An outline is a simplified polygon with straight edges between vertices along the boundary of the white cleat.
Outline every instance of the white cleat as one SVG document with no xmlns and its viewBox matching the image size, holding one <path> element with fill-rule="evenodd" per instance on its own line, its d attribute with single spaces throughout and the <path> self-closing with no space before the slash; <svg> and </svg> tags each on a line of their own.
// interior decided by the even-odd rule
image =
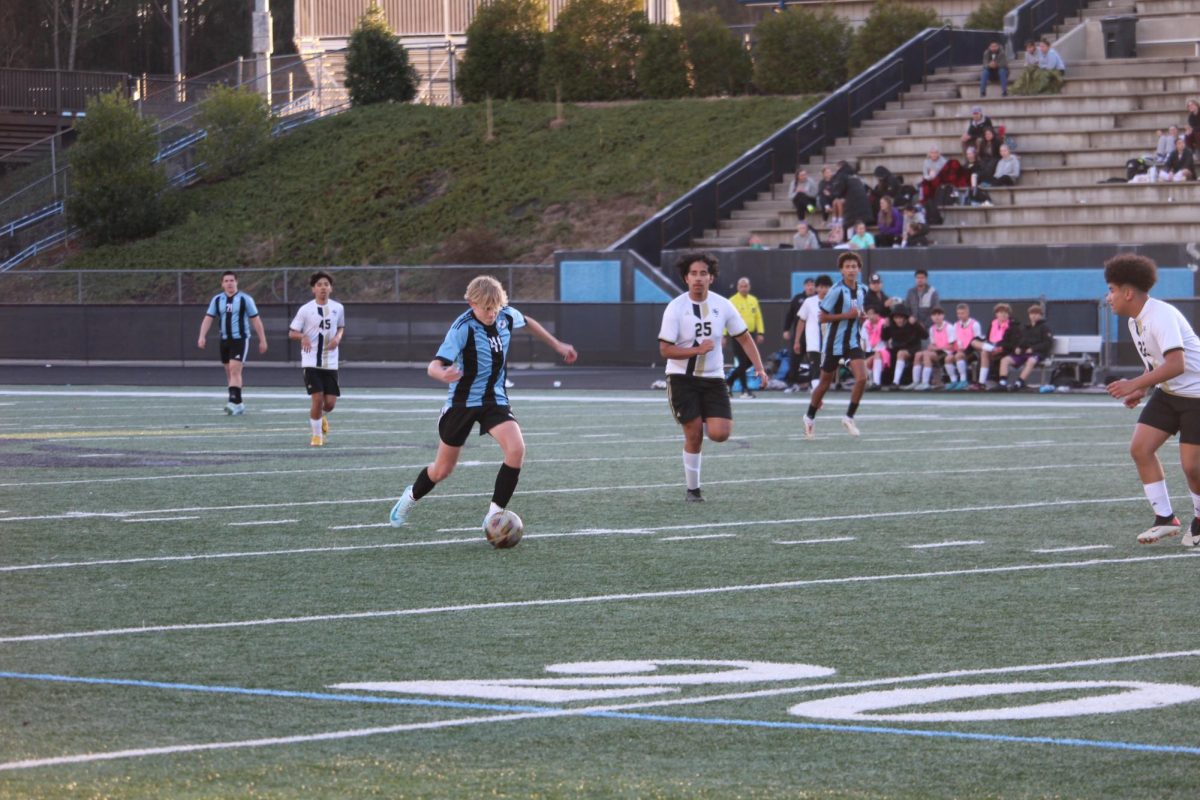
<svg viewBox="0 0 1200 800">
<path fill-rule="evenodd" d="M 851 437 L 860 437 L 860 432 L 852 418 L 848 417 L 843 417 L 841 422 L 843 427 Z"/>
<path fill-rule="evenodd" d="M 1181 525 L 1177 517 L 1173 517 L 1168 521 L 1164 522 L 1156 519 L 1155 524 L 1138 535 L 1137 540 L 1139 544 L 1153 544 L 1164 538 L 1180 535 Z"/>
<path fill-rule="evenodd" d="M 1200 546 L 1200 518 L 1194 518 L 1191 523 L 1188 530 L 1183 536 L 1181 540 L 1181 544 L 1186 547 L 1195 547 Z"/>
<path fill-rule="evenodd" d="M 416 502 L 412 494 L 412 487 L 410 484 L 404 491 L 403 495 L 395 504 L 391 510 L 389 517 L 390 524 L 394 527 L 400 527 L 405 524 L 409 513 Z"/>
<path fill-rule="evenodd" d="M 236 405 L 231 402 L 227 402 L 224 407 L 224 410 L 227 415 L 232 415 L 235 413 Z"/>
<path fill-rule="evenodd" d="M 815 435 L 815 421 L 811 418 L 805 415 L 803 419 L 804 429 L 804 437 L 809 440 L 813 439 Z"/>
<path fill-rule="evenodd" d="M 229 413 L 234 416 L 244 415 L 245 411 L 244 404 L 238 403 L 233 406 L 233 410 Z"/>
</svg>

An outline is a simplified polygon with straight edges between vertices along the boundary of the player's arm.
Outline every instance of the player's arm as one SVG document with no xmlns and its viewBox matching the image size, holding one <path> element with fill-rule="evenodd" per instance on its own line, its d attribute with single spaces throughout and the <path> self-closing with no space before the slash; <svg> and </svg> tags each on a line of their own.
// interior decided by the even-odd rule
<svg viewBox="0 0 1200 800">
<path fill-rule="evenodd" d="M 206 314 L 202 321 L 199 333 L 198 342 L 199 349 L 204 349 L 206 346 L 206 339 L 214 318 L 210 315 Z"/>
<path fill-rule="evenodd" d="M 440 357 L 432 360 L 427 368 L 427 374 L 434 379 L 449 384 L 459 380 L 463 374 L 453 362 L 448 362 Z"/>
<path fill-rule="evenodd" d="M 289 328 L 288 338 L 293 341 L 299 342 L 301 350 L 304 352 L 309 352 L 312 348 L 311 340 L 304 334 L 303 330 L 298 330 L 294 328 Z"/>
<path fill-rule="evenodd" d="M 765 384 L 768 379 L 767 372 L 764 366 L 758 349 L 755 343 L 755 338 L 748 329 L 733 337 L 742 347 L 751 360 L 757 374 Z"/>
<path fill-rule="evenodd" d="M 697 346 L 685 346 L 659 339 L 660 355 L 666 359 L 686 359 L 707 353 L 715 349 L 716 345 L 714 340 L 706 338 L 701 340 Z"/>
<path fill-rule="evenodd" d="M 259 353 L 266 353 L 268 348 L 263 324 L 260 316 L 255 316 L 250 319 L 255 334 L 259 341 Z"/>
<path fill-rule="evenodd" d="M 558 353 L 568 365 L 575 362 L 577 358 L 577 353 L 571 344 L 562 342 L 552 335 L 539 323 L 532 317 L 524 315 L 525 324 L 531 333 Z"/>
<path fill-rule="evenodd" d="M 326 346 L 326 349 L 330 351 L 337 349 L 338 346 L 344 335 L 344 325 L 338 328 L 334 337 L 332 337 Z"/>
<path fill-rule="evenodd" d="M 1163 363 L 1157 367 L 1144 373 L 1136 378 L 1118 380 L 1108 384 L 1107 391 L 1112 397 L 1126 401 L 1126 405 L 1130 405 L 1131 398 L 1134 406 L 1152 387 L 1183 374 L 1185 370 L 1185 359 L 1183 349 L 1176 349 L 1165 353 Z"/>
</svg>

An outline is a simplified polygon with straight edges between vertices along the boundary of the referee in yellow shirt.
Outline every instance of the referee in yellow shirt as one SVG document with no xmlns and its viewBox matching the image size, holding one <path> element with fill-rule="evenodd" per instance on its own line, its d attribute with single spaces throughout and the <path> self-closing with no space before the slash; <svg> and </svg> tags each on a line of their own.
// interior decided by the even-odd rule
<svg viewBox="0 0 1200 800">
<path fill-rule="evenodd" d="M 737 284 L 737 293 L 730 297 L 731 302 L 745 322 L 749 331 L 755 338 L 756 344 L 763 344 L 765 331 L 762 314 L 758 299 L 749 293 L 751 286 L 749 278 L 740 277 Z M 741 397 L 753 398 L 757 396 L 750 390 L 746 380 L 746 375 L 753 363 L 736 339 L 730 338 L 736 363 L 727 380 L 731 395 L 734 382 L 741 378 L 743 389 Z M 763 388 L 767 384 L 768 376 L 759 375 Z"/>
</svg>

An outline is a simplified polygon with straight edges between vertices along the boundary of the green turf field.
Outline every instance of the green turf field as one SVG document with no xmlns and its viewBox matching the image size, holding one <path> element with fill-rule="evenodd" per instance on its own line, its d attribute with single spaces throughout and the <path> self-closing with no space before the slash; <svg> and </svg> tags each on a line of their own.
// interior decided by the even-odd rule
<svg viewBox="0 0 1200 800">
<path fill-rule="evenodd" d="M 473 438 L 456 473 L 416 507 L 406 529 L 387 527 L 389 506 L 433 454 L 440 391 L 346 391 L 324 449 L 309 448 L 302 392 L 250 388 L 245 418 L 225 417 L 221 389 L 0 389 L 0 798 L 702 797 L 707 798 L 1194 798 L 1200 793 L 1200 553 L 1171 541 L 1139 547 L 1133 539 L 1151 518 L 1126 449 L 1135 413 L 1102 396 L 866 396 L 855 441 L 837 425 L 846 394 L 830 394 L 813 442 L 799 432 L 806 396 L 771 394 L 735 403 L 734 439 L 704 448 L 704 504 L 683 503 L 681 439 L 661 392 L 512 392 L 529 451 L 513 507 L 526 521 L 526 538 L 515 550 L 493 551 L 479 531 L 500 454 L 492 440 Z M 1192 515 L 1174 442 L 1162 452 L 1178 515 Z"/>
</svg>

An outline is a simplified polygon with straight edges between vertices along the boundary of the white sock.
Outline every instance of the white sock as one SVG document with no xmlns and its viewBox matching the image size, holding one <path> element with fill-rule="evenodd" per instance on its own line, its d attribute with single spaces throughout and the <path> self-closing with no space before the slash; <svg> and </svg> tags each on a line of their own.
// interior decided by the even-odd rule
<svg viewBox="0 0 1200 800">
<path fill-rule="evenodd" d="M 489 505 L 489 509 L 486 516 L 489 517 L 494 514 L 504 510 L 504 509 L 495 503 L 490 501 Z"/>
<path fill-rule="evenodd" d="M 310 424 L 313 436 L 319 436 L 322 434 L 321 427 L 321 419 L 310 419 Z"/>
<path fill-rule="evenodd" d="M 893 380 L 893 384 L 898 386 L 903 378 L 906 366 L 906 361 L 902 359 L 897 359 Z"/>
<path fill-rule="evenodd" d="M 930 384 L 933 373 L 933 367 L 928 365 L 922 368 L 922 373 L 921 382 L 924 386 Z"/>
<path fill-rule="evenodd" d="M 1162 480 L 1154 483 L 1148 483 L 1143 485 L 1144 492 L 1153 509 L 1156 516 L 1167 517 L 1172 516 L 1172 507 L 1166 481 Z M 1196 503 L 1195 494 L 1193 497 Z"/>
<path fill-rule="evenodd" d="M 979 383 L 986 384 L 989 376 L 990 367 L 981 367 L 979 374 Z"/>
<path fill-rule="evenodd" d="M 965 382 L 969 380 L 969 371 L 967 362 L 965 360 L 956 362 L 960 381 Z"/>
<path fill-rule="evenodd" d="M 683 454 L 683 461 L 686 483 L 689 490 L 699 489 L 700 485 L 701 465 L 701 453 L 692 454 L 685 451 Z"/>
<path fill-rule="evenodd" d="M 1200 518 L 1200 495 L 1194 493 L 1190 493 L 1192 498 L 1193 504 L 1194 513 L 1197 518 Z"/>
<path fill-rule="evenodd" d="M 881 385 L 882 377 L 883 364 L 882 359 L 877 357 L 873 363 L 872 372 L 872 380 L 875 385 Z"/>
</svg>

